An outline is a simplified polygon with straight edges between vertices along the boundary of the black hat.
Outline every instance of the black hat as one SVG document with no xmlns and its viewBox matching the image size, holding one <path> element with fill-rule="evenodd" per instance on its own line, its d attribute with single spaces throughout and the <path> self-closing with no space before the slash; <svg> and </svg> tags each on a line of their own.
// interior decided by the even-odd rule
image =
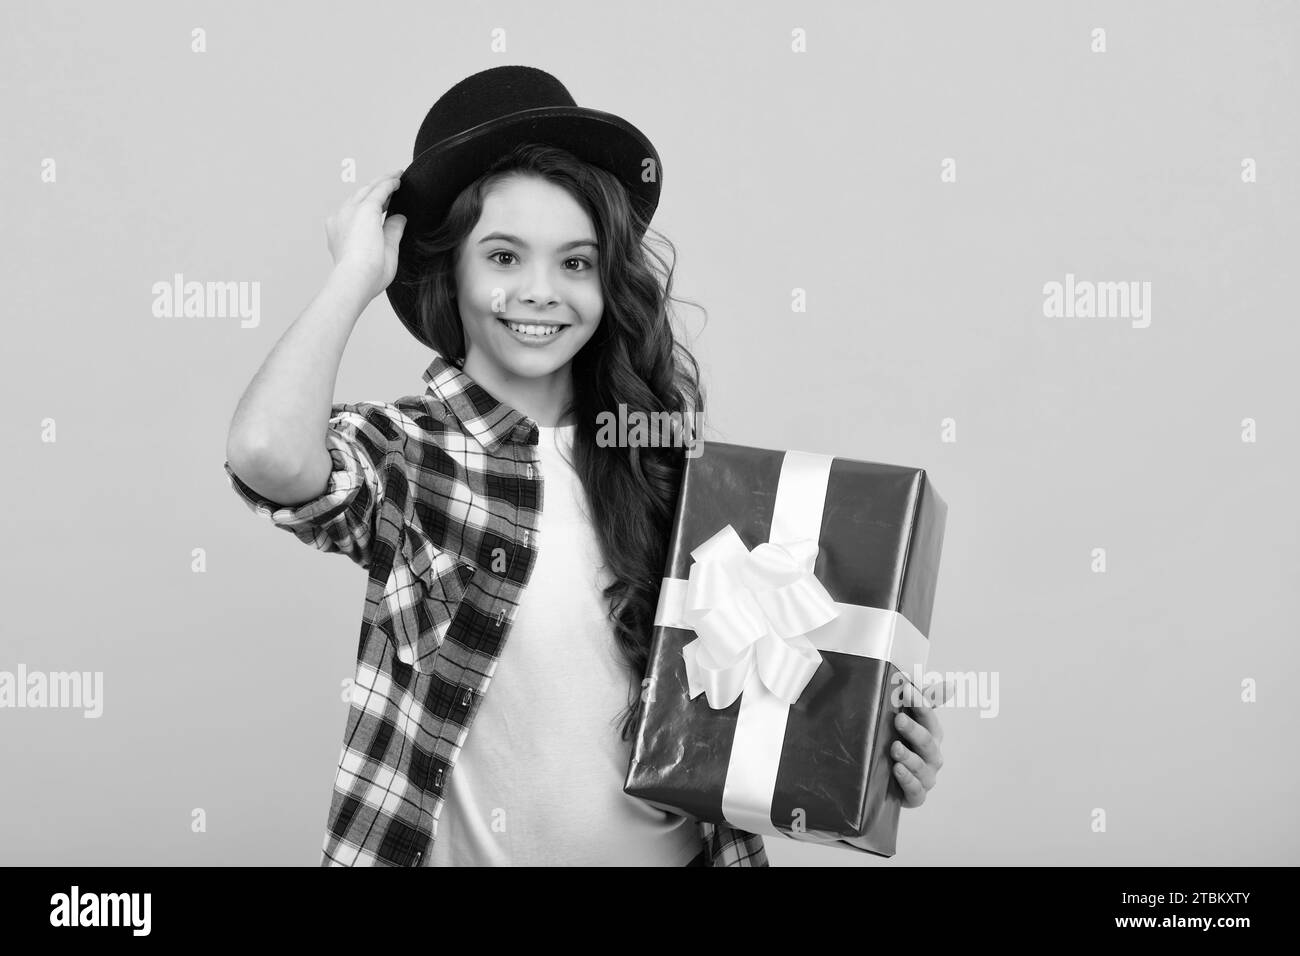
<svg viewBox="0 0 1300 956">
<path fill-rule="evenodd" d="M 418 327 L 415 291 L 401 280 L 409 276 L 414 238 L 439 225 L 457 195 L 495 161 L 518 144 L 536 142 L 562 147 L 585 161 L 609 171 L 622 182 L 647 225 L 658 205 L 663 169 L 654 146 L 636 127 L 616 115 L 578 106 L 565 87 L 553 75 L 536 68 L 515 65 L 490 68 L 459 81 L 432 105 L 418 131 L 411 162 L 401 174 L 399 187 L 390 197 L 386 215 L 401 214 L 407 218 L 399 248 L 396 278 L 385 290 L 397 315 L 410 332 L 423 343 L 433 348 Z M 649 159 L 653 175 L 643 177 Z"/>
</svg>

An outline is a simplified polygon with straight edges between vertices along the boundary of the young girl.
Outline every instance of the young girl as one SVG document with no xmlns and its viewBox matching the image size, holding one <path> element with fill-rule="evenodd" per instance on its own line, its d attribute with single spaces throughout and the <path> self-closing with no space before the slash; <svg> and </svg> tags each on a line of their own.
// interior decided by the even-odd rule
<svg viewBox="0 0 1300 956">
<path fill-rule="evenodd" d="M 367 183 L 326 224 L 335 265 L 324 289 L 275 347 L 241 401 L 230 432 L 225 470 L 248 505 L 315 548 L 344 554 L 369 571 L 354 690 L 329 815 L 321 865 L 768 865 L 761 836 L 657 809 L 622 792 L 683 456 L 682 447 L 601 447 L 596 425 L 601 412 L 690 412 L 703 408 L 697 365 L 673 335 L 668 308 L 672 272 L 640 242 L 658 198 L 659 157 L 627 121 L 576 106 L 555 77 L 527 67 L 500 67 L 461 81 L 431 108 L 406 171 Z M 367 303 L 385 288 L 406 328 L 434 351 L 424 393 L 386 402 L 330 404 L 347 336 Z"/>
</svg>

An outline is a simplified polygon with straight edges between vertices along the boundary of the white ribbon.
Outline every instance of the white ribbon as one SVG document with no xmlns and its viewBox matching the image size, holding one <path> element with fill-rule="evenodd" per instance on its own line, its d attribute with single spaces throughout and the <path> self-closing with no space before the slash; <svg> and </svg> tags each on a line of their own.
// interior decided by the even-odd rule
<svg viewBox="0 0 1300 956">
<path fill-rule="evenodd" d="M 696 559 L 689 572 L 683 612 L 687 626 L 699 636 L 683 647 L 691 699 L 705 692 L 710 708 L 725 709 L 740 695 L 755 668 L 765 688 L 789 705 L 798 699 L 822 660 L 821 655 L 804 634 L 837 616 L 834 600 L 812 573 L 819 548 L 816 540 L 804 539 L 786 544 L 764 543 L 749 552 L 730 523 L 690 553 Z"/>
<path fill-rule="evenodd" d="M 814 575 L 828 477 L 833 457 L 787 450 L 782 461 L 769 540 L 749 551 L 729 523 L 691 552 L 694 561 L 687 579 L 663 578 L 654 624 L 696 630 L 697 637 L 683 646 L 690 699 L 703 692 L 710 708 L 724 708 L 741 698 L 722 800 L 723 815 L 730 824 L 748 831 L 817 842 L 837 842 L 839 834 L 781 831 L 771 821 L 771 808 L 790 705 L 799 698 L 822 661 L 820 651 L 831 651 L 890 661 L 902 671 L 915 673 L 924 667 L 929 642 L 904 616 L 893 610 L 835 602 Z"/>
</svg>

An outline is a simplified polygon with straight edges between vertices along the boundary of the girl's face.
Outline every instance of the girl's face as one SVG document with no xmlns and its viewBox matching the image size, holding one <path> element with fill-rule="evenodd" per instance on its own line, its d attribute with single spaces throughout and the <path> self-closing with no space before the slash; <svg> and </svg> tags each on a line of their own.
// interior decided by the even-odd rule
<svg viewBox="0 0 1300 956">
<path fill-rule="evenodd" d="M 490 369 L 487 379 L 538 378 L 569 374 L 571 359 L 592 336 L 601 321 L 603 301 L 598 269 L 596 234 L 588 215 L 566 190 L 537 176 L 515 175 L 497 182 L 486 194 L 480 219 L 460 248 L 455 277 L 458 307 L 466 339 L 466 368 Z"/>
</svg>

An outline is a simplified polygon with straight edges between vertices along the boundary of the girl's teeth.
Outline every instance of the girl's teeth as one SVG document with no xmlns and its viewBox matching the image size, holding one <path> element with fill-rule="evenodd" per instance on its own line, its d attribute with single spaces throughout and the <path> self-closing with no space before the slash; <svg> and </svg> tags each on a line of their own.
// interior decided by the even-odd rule
<svg viewBox="0 0 1300 956">
<path fill-rule="evenodd" d="M 554 334 L 559 331 L 560 326 L 550 327 L 546 326 L 522 325 L 507 323 L 509 328 L 514 331 L 526 334 L 542 336 Z"/>
</svg>

